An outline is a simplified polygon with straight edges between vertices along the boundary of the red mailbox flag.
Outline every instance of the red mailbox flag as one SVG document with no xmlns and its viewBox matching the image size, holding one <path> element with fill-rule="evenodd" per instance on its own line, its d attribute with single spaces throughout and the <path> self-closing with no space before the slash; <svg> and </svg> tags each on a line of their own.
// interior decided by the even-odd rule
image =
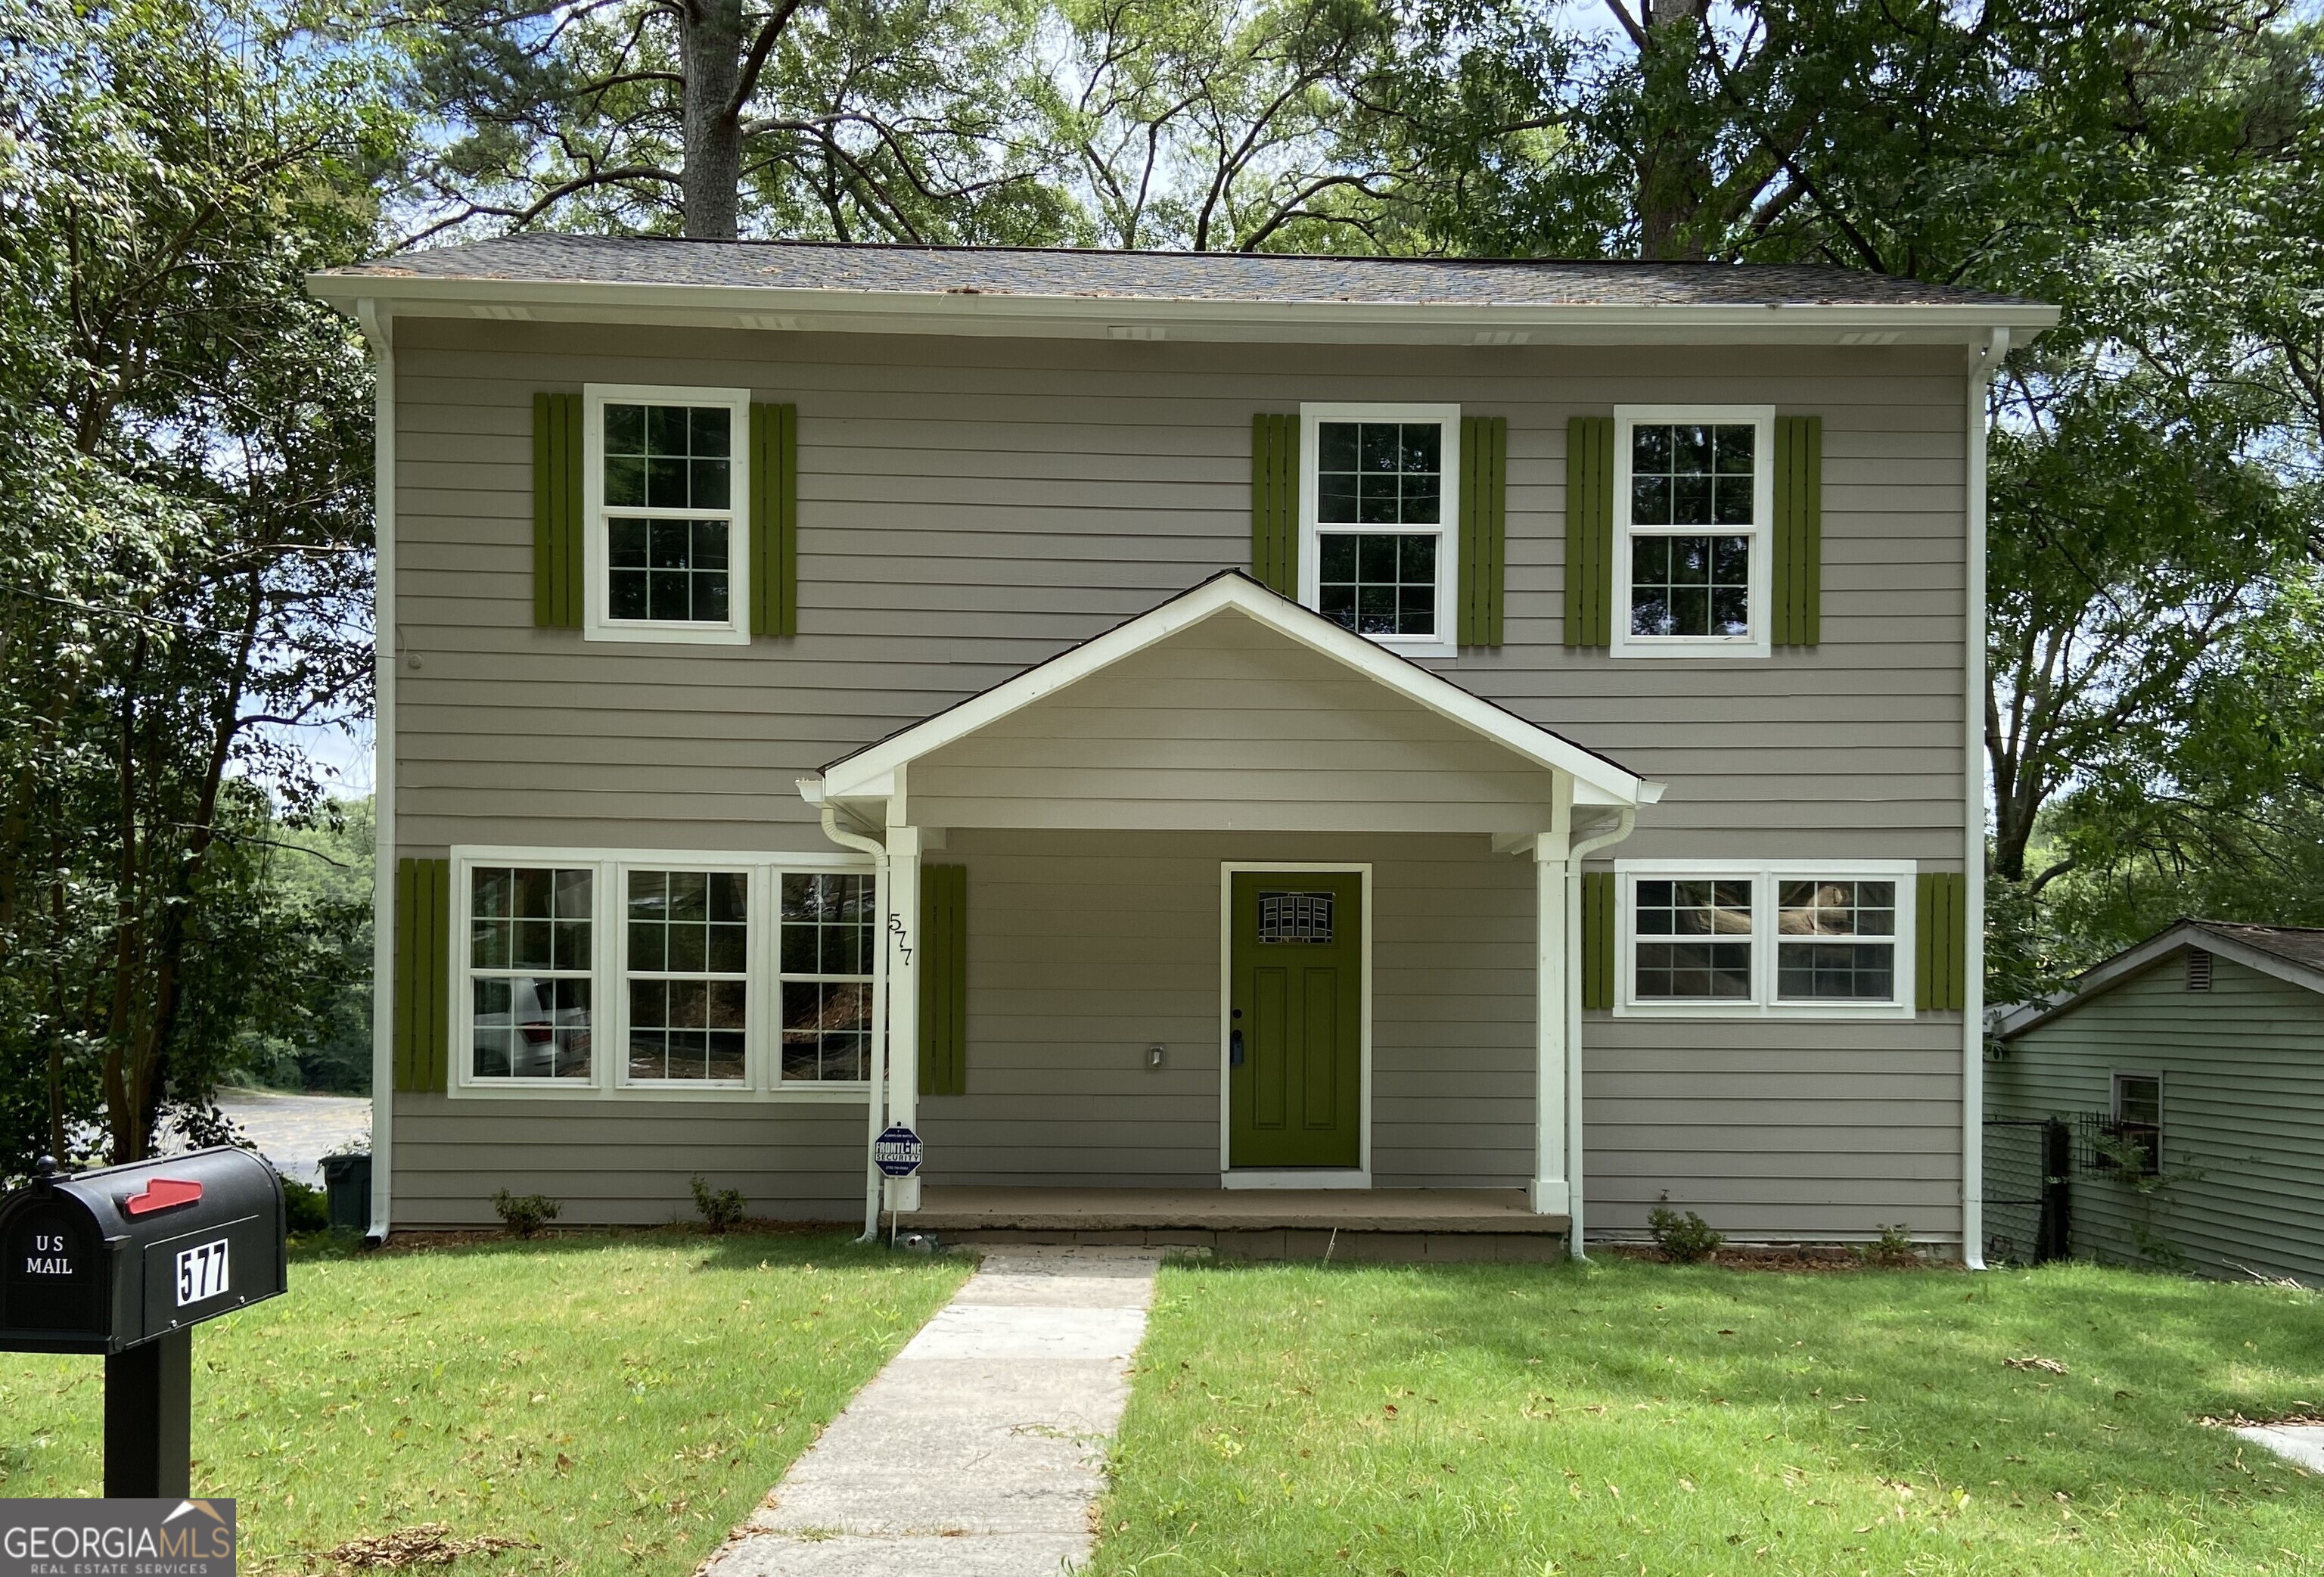
<svg viewBox="0 0 2324 1577">
<path fill-rule="evenodd" d="M 203 1188 L 200 1182 L 156 1177 L 151 1180 L 143 1192 L 128 1197 L 122 1203 L 125 1213 L 132 1217 L 140 1217 L 180 1205 L 197 1203 L 202 1198 Z"/>
</svg>

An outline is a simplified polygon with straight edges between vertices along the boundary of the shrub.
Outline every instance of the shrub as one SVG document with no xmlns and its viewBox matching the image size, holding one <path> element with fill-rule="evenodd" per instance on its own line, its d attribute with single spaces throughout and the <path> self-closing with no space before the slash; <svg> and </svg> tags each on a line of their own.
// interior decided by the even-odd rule
<svg viewBox="0 0 2324 1577">
<path fill-rule="evenodd" d="M 711 1231 L 723 1233 L 743 1220 L 745 1202 L 740 1191 L 730 1188 L 714 1192 L 700 1174 L 692 1176 L 690 1186 L 697 1211 Z"/>
<path fill-rule="evenodd" d="M 1670 1259 L 1678 1263 L 1694 1263 L 1711 1257 L 1726 1241 L 1723 1234 L 1711 1228 L 1698 1213 L 1689 1211 L 1681 1214 L 1659 1204 L 1651 1212 L 1648 1220 L 1649 1229 L 1658 1248 Z"/>
<path fill-rule="evenodd" d="M 1877 1238 L 1857 1250 L 1859 1258 L 1867 1264 L 1893 1268 L 1916 1266 L 1920 1261 L 1920 1255 L 1905 1222 L 1882 1226 Z"/>
<path fill-rule="evenodd" d="M 561 1213 L 561 1206 L 555 1200 L 538 1194 L 521 1196 L 512 1195 L 504 1188 L 493 1196 L 492 1204 L 511 1233 L 520 1238 L 529 1238 L 537 1234 L 547 1222 L 555 1220 Z"/>
<path fill-rule="evenodd" d="M 285 1200 L 285 1222 L 287 1231 L 292 1234 L 326 1231 L 330 1225 L 327 1195 L 321 1189 L 285 1177 L 281 1180 Z"/>
</svg>

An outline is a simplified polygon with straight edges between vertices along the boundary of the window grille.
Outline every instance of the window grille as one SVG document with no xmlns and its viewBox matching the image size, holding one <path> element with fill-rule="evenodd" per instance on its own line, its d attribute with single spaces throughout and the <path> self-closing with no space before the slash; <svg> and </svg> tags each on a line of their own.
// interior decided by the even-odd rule
<svg viewBox="0 0 2324 1577">
<path fill-rule="evenodd" d="M 1259 899 L 1259 941 L 1268 944 L 1331 944 L 1333 939 L 1333 894 L 1327 892 L 1260 892 Z"/>
</svg>

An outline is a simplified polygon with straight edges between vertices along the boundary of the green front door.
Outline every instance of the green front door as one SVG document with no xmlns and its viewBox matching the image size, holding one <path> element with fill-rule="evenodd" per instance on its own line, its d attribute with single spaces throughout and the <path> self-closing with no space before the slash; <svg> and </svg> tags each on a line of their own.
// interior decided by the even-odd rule
<svg viewBox="0 0 2324 1577">
<path fill-rule="evenodd" d="M 1363 879 L 1357 872 L 1236 872 L 1231 878 L 1231 990 L 1229 1049 L 1229 1158 L 1232 1167 L 1357 1167 L 1360 1159 Z"/>
</svg>

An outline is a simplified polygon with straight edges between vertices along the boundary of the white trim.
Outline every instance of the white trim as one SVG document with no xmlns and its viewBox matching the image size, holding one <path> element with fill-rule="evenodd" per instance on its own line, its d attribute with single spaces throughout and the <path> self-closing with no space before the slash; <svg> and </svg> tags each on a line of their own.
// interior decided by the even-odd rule
<svg viewBox="0 0 2324 1577">
<path fill-rule="evenodd" d="M 1529 1205 L 1536 1214 L 1567 1215 L 1572 1194 L 1568 1113 L 1568 1001 L 1575 986 L 1568 973 L 1566 876 L 1571 859 L 1572 807 L 1562 793 L 1554 803 L 1552 826 L 1535 839 L 1530 853 L 1535 874 L 1536 954 L 1535 1165 L 1528 1192 Z"/>
<path fill-rule="evenodd" d="M 398 300 L 409 315 L 467 318 L 478 305 L 524 305 L 539 321 L 614 322 L 764 330 L 786 318 L 799 331 L 1106 338 L 1127 316 L 1165 325 L 1170 340 L 1472 345 L 1478 332 L 1526 330 L 1534 344 L 1841 344 L 1851 332 L 1897 330 L 1899 344 L 1981 344 L 1997 324 L 2037 331 L 2055 327 L 2060 309 L 2043 304 L 1996 301 L 1895 304 L 1790 302 L 1705 305 L 1663 303 L 1627 305 L 1374 302 L 1056 296 L 1012 292 L 888 291 L 650 281 L 628 282 L 428 276 L 397 272 L 392 261 L 374 272 L 350 269 L 309 273 L 308 290 L 340 307 L 364 297 Z"/>
<path fill-rule="evenodd" d="M 394 998 L 397 870 L 395 716 L 397 648 L 395 617 L 396 536 L 395 460 L 396 455 L 395 375 L 392 315 L 368 298 L 356 303 L 356 316 L 374 355 L 374 874 L 372 1041 L 373 1056 L 371 1198 L 367 1206 L 368 1238 L 383 1243 L 392 1230 L 395 1080 L 392 1002 Z"/>
<path fill-rule="evenodd" d="M 1462 408 L 1456 404 L 1304 402 L 1301 407 L 1298 561 L 1301 605 L 1320 612 L 1320 540 L 1326 529 L 1317 517 L 1319 496 L 1320 426 L 1325 422 L 1390 422 L 1438 425 L 1441 434 L 1439 521 L 1426 527 L 1331 525 L 1330 534 L 1433 535 L 1438 540 L 1434 636 L 1363 636 L 1390 650 L 1410 656 L 1456 657 L 1460 535 L 1458 531 Z"/>
<path fill-rule="evenodd" d="M 750 578 L 749 447 L 751 391 L 744 389 L 590 383 L 584 387 L 584 640 L 668 644 L 747 645 L 750 641 L 748 595 Z M 623 515 L 694 519 L 724 516 L 729 524 L 729 618 L 723 623 L 611 620 L 608 616 L 609 576 L 606 507 L 604 502 L 604 407 L 608 401 L 728 410 L 732 415 L 729 504 L 725 510 L 623 508 Z"/>
<path fill-rule="evenodd" d="M 1997 326 L 1987 342 L 1969 355 L 1965 410 L 1964 761 L 1964 927 L 1966 959 L 1962 1020 L 1962 1252 L 1967 1268 L 1983 1269 L 1983 1091 L 1985 1023 L 1985 914 L 1987 851 L 1984 720 L 1991 700 L 1987 669 L 1987 388 L 2009 346 L 2009 328 Z"/>
<path fill-rule="evenodd" d="M 1374 1185 L 1369 1169 L 1287 1169 L 1249 1168 L 1222 1173 L 1221 1188 L 1232 1191 L 1322 1189 L 1370 1190 Z"/>
<path fill-rule="evenodd" d="M 607 1100 L 623 1102 L 857 1104 L 870 1100 L 869 1082 L 786 1082 L 780 1074 L 780 1049 L 779 884 L 784 873 L 876 874 L 875 862 L 864 856 L 827 852 L 704 851 L 455 845 L 449 850 L 448 1008 L 449 1098 L 463 1100 Z M 627 872 L 634 869 L 742 872 L 749 878 L 750 954 L 745 1078 L 741 1082 L 631 1081 L 626 1073 L 627 982 L 622 894 Z M 593 875 L 591 966 L 593 1049 L 591 1074 L 586 1080 L 474 1076 L 469 967 L 463 944 L 470 927 L 471 869 L 499 864 L 591 869 Z"/>
<path fill-rule="evenodd" d="M 1370 1187 L 1373 1160 L 1373 958 L 1375 937 L 1372 863 L 1366 862 L 1298 861 L 1222 862 L 1220 868 L 1220 983 L 1217 1038 L 1219 1166 L 1222 1187 L 1254 1186 Z M 1341 1168 L 1244 1168 L 1240 1175 L 1262 1177 L 1294 1174 L 1327 1179 L 1312 1185 L 1257 1182 L 1244 1185 L 1225 1180 L 1238 1175 L 1230 1159 L 1231 1086 L 1229 1060 L 1232 998 L 1233 877 L 1244 872 L 1324 873 L 1359 873 L 1360 877 L 1363 942 L 1360 964 L 1360 1115 L 1358 1167 L 1351 1173 Z M 1351 1176 L 1361 1176 L 1361 1183 L 1328 1180 Z"/>
<path fill-rule="evenodd" d="M 1909 861 L 1834 858 L 1827 860 L 1616 860 L 1616 988 L 1613 1010 L 1615 1017 L 1649 1019 L 1819 1020 L 1909 1019 L 1915 1016 L 1916 863 Z M 1685 1001 L 1635 999 L 1635 886 L 1639 878 L 1749 879 L 1753 890 L 1752 995 L 1748 1001 Z M 1784 878 L 1886 881 L 1895 883 L 1895 964 L 1889 1001 L 1787 1001 L 1777 999 L 1777 883 Z"/>
<path fill-rule="evenodd" d="M 1614 412 L 1613 543 L 1612 581 L 1615 606 L 1609 652 L 1611 657 L 1635 659 L 1705 659 L 1764 658 L 1771 654 L 1771 552 L 1775 457 L 1773 406 L 1664 405 L 1616 406 Z M 1753 520 L 1749 526 L 1636 528 L 1630 521 L 1632 429 L 1638 424 L 1750 424 L 1755 428 Z M 1635 636 L 1630 633 L 1633 534 L 1659 536 L 1700 535 L 1750 537 L 1748 607 L 1749 636 Z"/>
<path fill-rule="evenodd" d="M 1576 779 L 1576 804 L 1622 806 L 1653 802 L 1660 788 L 1536 724 L 1480 699 L 1450 681 L 1267 589 L 1244 575 L 1222 574 L 1084 643 L 826 768 L 818 790 L 826 800 L 883 800 L 894 791 L 893 774 L 899 766 L 986 727 L 1205 620 L 1233 610 L 1543 766 Z M 816 780 L 805 779 L 800 791 L 807 795 Z"/>
</svg>

